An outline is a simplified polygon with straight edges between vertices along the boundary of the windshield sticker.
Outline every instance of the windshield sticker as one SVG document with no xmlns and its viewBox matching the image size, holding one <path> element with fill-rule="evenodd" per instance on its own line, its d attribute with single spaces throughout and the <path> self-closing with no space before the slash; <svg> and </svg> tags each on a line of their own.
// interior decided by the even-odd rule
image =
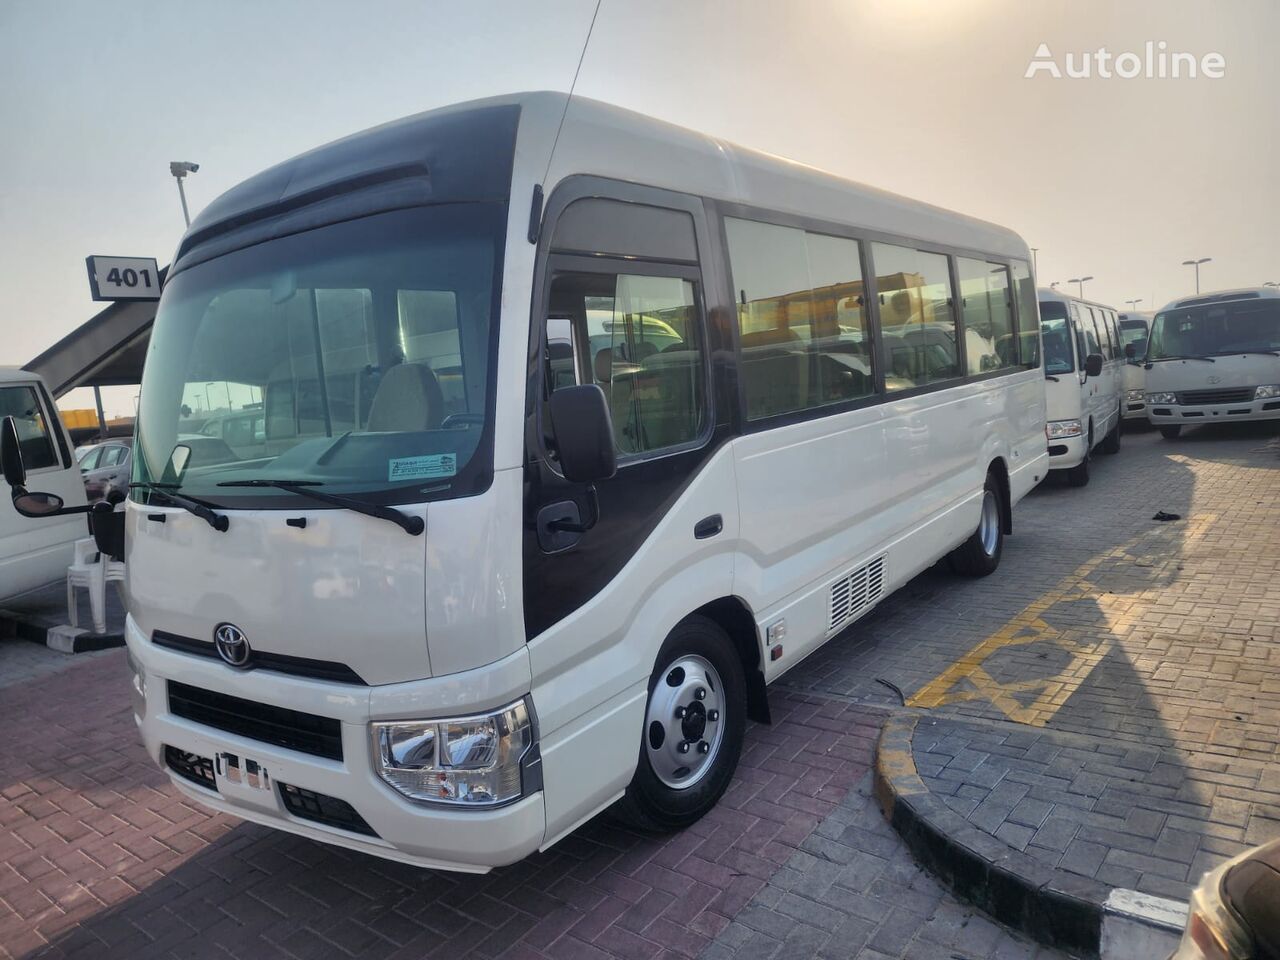
<svg viewBox="0 0 1280 960">
<path fill-rule="evenodd" d="M 431 479 L 454 476 L 456 472 L 456 454 L 443 454 L 389 459 L 389 473 L 388 478 L 389 482 L 423 479 Z"/>
</svg>

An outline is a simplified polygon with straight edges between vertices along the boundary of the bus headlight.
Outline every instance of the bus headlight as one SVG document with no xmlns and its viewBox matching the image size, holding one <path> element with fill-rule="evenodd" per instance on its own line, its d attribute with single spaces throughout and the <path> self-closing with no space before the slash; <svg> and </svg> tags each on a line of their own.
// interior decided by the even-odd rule
<svg viewBox="0 0 1280 960">
<path fill-rule="evenodd" d="M 1178 404 L 1177 394 L 1170 392 L 1158 392 L 1156 393 L 1146 393 L 1146 401 L 1151 404 Z"/>
<path fill-rule="evenodd" d="M 1079 419 L 1058 421 L 1050 421 L 1046 423 L 1046 435 L 1049 440 L 1062 439 L 1082 435 L 1082 425 Z"/>
<path fill-rule="evenodd" d="M 1128 402 L 1139 402 L 1143 401 L 1145 395 L 1143 389 L 1132 389 L 1127 391 L 1126 398 Z"/>
<path fill-rule="evenodd" d="M 1280 384 L 1274 384 L 1270 385 L 1263 385 L 1256 387 L 1254 400 L 1269 399 L 1280 397 Z"/>
<path fill-rule="evenodd" d="M 540 788 L 540 767 L 533 716 L 529 704 L 523 699 L 491 713 L 457 718 L 411 721 L 379 722 L 372 725 L 376 763 L 380 777 L 403 795 L 415 801 L 466 807 L 491 807 L 507 803 Z"/>
</svg>

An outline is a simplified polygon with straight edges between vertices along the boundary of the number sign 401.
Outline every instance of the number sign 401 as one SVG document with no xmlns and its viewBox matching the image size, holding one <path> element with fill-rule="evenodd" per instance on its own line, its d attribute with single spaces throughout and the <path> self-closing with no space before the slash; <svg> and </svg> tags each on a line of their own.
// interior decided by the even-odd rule
<svg viewBox="0 0 1280 960">
<path fill-rule="evenodd" d="M 155 258 L 138 258 L 91 256 L 86 260 L 93 299 L 105 301 L 126 300 L 154 300 L 160 297 L 160 277 Z"/>
</svg>

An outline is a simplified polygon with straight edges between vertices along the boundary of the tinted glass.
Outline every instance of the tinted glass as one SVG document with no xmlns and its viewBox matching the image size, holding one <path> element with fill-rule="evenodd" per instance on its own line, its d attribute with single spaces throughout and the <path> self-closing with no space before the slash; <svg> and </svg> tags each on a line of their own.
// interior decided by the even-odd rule
<svg viewBox="0 0 1280 960">
<path fill-rule="evenodd" d="M 1075 368 L 1071 329 L 1066 306 L 1061 300 L 1042 301 L 1039 305 L 1044 358 L 1044 370 L 1047 375 L 1055 375 L 1072 372 Z"/>
<path fill-rule="evenodd" d="M 28 386 L 0 386 L 0 418 L 13 417 L 17 432 L 24 465 L 27 470 L 36 470 L 56 466 L 58 462 L 55 455 L 53 442 L 35 390 Z"/>
<path fill-rule="evenodd" d="M 290 499 L 289 492 L 218 487 L 222 481 L 261 479 L 314 479 L 336 494 L 386 493 L 400 499 L 430 499 L 454 495 L 455 478 L 466 470 L 478 450 L 486 419 L 494 302 L 505 205 L 474 203 L 402 210 L 323 227 L 235 251 L 180 272 L 166 283 L 150 344 L 141 397 L 135 480 L 160 480 L 177 442 L 192 442 L 192 463 L 182 479 L 183 489 L 223 504 L 241 497 Z"/>
<path fill-rule="evenodd" d="M 890 244 L 873 243 L 871 247 L 877 278 L 881 326 L 886 364 L 886 388 L 891 391 L 904 390 L 959 377 L 956 321 L 947 257 Z"/>
<path fill-rule="evenodd" d="M 616 448 L 620 454 L 639 454 L 692 443 L 700 437 L 706 419 L 704 356 L 695 284 L 687 279 L 630 274 L 569 274 L 556 275 L 550 292 L 553 316 L 547 321 L 547 379 L 553 390 L 577 382 L 579 375 L 574 362 L 574 342 L 588 344 L 585 382 L 598 383 L 609 401 Z"/>
<path fill-rule="evenodd" d="M 959 256 L 956 260 L 961 296 L 961 314 L 965 338 L 967 371 L 971 376 L 1013 366 L 1017 363 L 1017 345 L 1015 337 L 1008 271 L 1006 266 Z"/>
<path fill-rule="evenodd" d="M 1094 315 L 1093 309 L 1084 305 L 1077 305 L 1080 320 L 1079 329 L 1085 340 L 1085 355 L 1102 354 L 1102 348 L 1099 339 L 1099 330 Z"/>
<path fill-rule="evenodd" d="M 1013 264 L 1013 279 L 1018 310 L 1018 327 L 1020 343 L 1020 362 L 1027 367 L 1036 367 L 1040 365 L 1040 327 L 1037 306 L 1037 296 L 1034 280 L 1029 266 L 1025 261 L 1015 260 Z"/>
<path fill-rule="evenodd" d="M 748 418 L 756 419 L 864 397 L 875 391 L 858 242 L 852 240 L 807 232 L 801 229 L 730 218 L 726 225 L 734 287 L 737 297 L 742 371 Z"/>
<path fill-rule="evenodd" d="M 1206 356 L 1253 352 L 1271 353 L 1280 351 L 1280 299 L 1258 299 L 1196 306 L 1172 310 L 1158 315 L 1153 322 L 1147 359 L 1162 359 L 1183 356 Z"/>
</svg>

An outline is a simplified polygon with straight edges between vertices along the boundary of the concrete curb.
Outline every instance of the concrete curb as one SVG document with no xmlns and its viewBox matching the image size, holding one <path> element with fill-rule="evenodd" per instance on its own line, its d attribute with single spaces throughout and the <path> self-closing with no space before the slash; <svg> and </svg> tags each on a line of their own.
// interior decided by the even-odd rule
<svg viewBox="0 0 1280 960">
<path fill-rule="evenodd" d="M 977 905 L 1002 922 L 1021 931 L 1043 943 L 1093 957 L 1100 956 L 1105 907 L 1112 888 L 1100 882 L 1063 871 L 1051 869 L 968 823 L 928 789 L 916 770 L 911 746 L 918 715 L 897 715 L 885 722 L 878 744 L 874 769 L 875 794 L 879 807 L 919 861 L 951 887 L 957 895 Z"/>
<path fill-rule="evenodd" d="M 59 652 L 70 654 L 89 652 L 124 646 L 125 642 L 123 632 L 100 634 L 92 633 L 86 629 L 60 625 L 50 626 L 47 622 L 32 618 L 10 610 L 0 609 L 0 638 L 17 638 L 41 644 Z"/>
</svg>

